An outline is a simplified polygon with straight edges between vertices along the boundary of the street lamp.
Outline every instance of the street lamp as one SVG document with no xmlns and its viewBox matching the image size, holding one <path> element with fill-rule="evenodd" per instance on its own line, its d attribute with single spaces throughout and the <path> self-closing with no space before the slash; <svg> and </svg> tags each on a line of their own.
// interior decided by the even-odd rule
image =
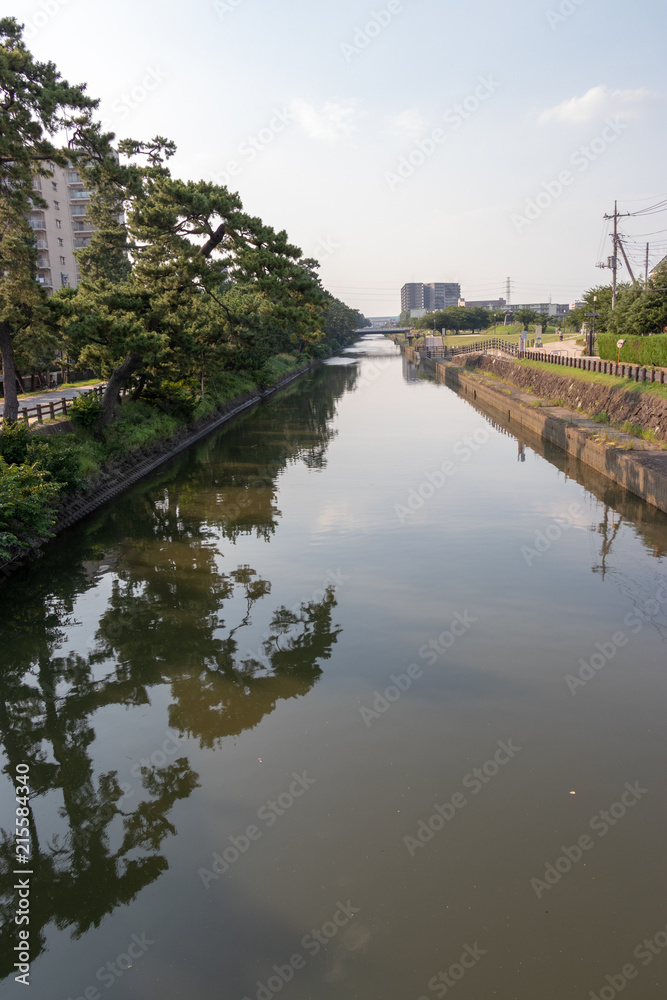
<svg viewBox="0 0 667 1000">
<path fill-rule="evenodd" d="M 591 317 L 592 319 L 591 327 L 589 328 L 587 338 L 588 342 L 587 347 L 587 352 L 589 356 L 593 355 L 594 342 L 595 338 L 595 318 L 600 314 L 594 310 L 596 310 L 597 295 L 593 295 L 593 312 L 583 314 L 587 317 Z"/>
</svg>

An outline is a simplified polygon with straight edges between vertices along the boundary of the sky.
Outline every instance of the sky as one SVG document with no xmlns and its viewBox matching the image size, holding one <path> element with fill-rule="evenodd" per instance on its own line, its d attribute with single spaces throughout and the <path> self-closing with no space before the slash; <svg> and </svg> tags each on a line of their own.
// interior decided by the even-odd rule
<svg viewBox="0 0 667 1000">
<path fill-rule="evenodd" d="M 643 277 L 646 242 L 652 267 L 667 253 L 667 212 L 650 210 L 667 197 L 667 73 L 664 56 L 667 7 L 658 0 L 631 5 L 619 0 L 457 0 L 336 0 L 335 4 L 301 0 L 118 0 L 105 4 L 84 0 L 5 0 L 2 11 L 26 24 L 26 43 L 39 61 L 51 60 L 70 83 L 86 83 L 89 95 L 100 98 L 99 117 L 120 138 L 168 137 L 178 144 L 171 172 L 184 179 L 216 181 L 239 193 L 246 211 L 287 234 L 309 256 L 319 260 L 322 283 L 336 296 L 368 316 L 398 315 L 404 282 L 458 281 L 467 300 L 505 297 L 509 277 L 512 302 L 571 302 L 593 285 L 610 283 L 611 271 L 595 267 L 611 254 L 610 221 L 616 199 L 622 216 L 618 227 L 628 238 L 630 264 Z"/>
</svg>

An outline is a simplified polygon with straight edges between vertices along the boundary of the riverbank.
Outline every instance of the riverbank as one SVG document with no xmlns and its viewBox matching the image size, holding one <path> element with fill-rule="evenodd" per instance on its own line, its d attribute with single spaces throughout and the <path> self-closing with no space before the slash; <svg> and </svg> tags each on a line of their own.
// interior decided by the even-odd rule
<svg viewBox="0 0 667 1000">
<path fill-rule="evenodd" d="M 667 514 L 667 451 L 633 435 L 600 423 L 576 409 L 553 403 L 511 383 L 495 373 L 478 371 L 451 362 L 422 358 L 420 363 L 424 370 L 432 372 L 445 385 L 489 411 L 490 415 L 501 415 L 507 419 L 509 427 L 525 428 L 562 449 Z M 409 360 L 416 361 L 414 348 L 401 347 Z"/>
<path fill-rule="evenodd" d="M 262 389 L 258 387 L 234 398 L 197 421 L 178 427 L 172 435 L 139 448 L 116 459 L 106 462 L 91 480 L 88 488 L 65 496 L 57 507 L 51 537 L 81 520 L 118 496 L 135 483 L 239 414 L 269 397 L 319 364 L 319 360 L 313 359 L 279 377 L 274 385 Z M 7 561 L 0 565 L 0 586 L 16 570 L 43 555 L 42 550 L 51 538 L 37 538 Z M 47 426 L 53 431 L 67 432 L 70 421 L 64 420 Z"/>
</svg>

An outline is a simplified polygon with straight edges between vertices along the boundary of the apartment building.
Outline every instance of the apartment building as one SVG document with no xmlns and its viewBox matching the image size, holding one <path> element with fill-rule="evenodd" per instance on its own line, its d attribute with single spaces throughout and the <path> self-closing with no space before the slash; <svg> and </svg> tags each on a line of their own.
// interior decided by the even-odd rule
<svg viewBox="0 0 667 1000">
<path fill-rule="evenodd" d="M 458 305 L 461 292 L 459 283 L 447 282 L 434 282 L 430 283 L 415 282 L 404 284 L 401 290 L 401 311 L 413 313 L 421 310 L 421 314 Z"/>
<path fill-rule="evenodd" d="M 37 280 L 49 294 L 62 287 L 77 285 L 80 277 L 74 251 L 87 245 L 94 230 L 87 217 L 87 207 L 91 194 L 86 191 L 78 171 L 74 168 L 52 165 L 53 175 L 49 178 L 34 178 L 33 186 L 47 204 L 46 208 L 32 207 L 26 219 L 35 233 L 38 255 L 38 267 Z"/>
</svg>

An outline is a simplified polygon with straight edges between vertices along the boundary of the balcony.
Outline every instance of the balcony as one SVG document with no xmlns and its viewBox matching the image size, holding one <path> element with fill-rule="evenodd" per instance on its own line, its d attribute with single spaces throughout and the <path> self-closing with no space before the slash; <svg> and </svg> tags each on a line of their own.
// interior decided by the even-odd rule
<svg viewBox="0 0 667 1000">
<path fill-rule="evenodd" d="M 46 287 L 53 287 L 52 281 L 50 276 L 44 275 L 38 275 L 36 279 L 39 284 Z"/>
<path fill-rule="evenodd" d="M 74 171 L 70 171 L 67 175 L 67 179 L 69 184 L 77 184 L 81 183 L 81 178 L 78 172 Z"/>
<path fill-rule="evenodd" d="M 70 200 L 86 200 L 90 199 L 90 192 L 83 190 L 74 190 L 70 192 Z"/>
<path fill-rule="evenodd" d="M 73 232 L 93 232 L 93 225 L 88 221 L 82 221 L 80 222 L 73 222 Z"/>
<path fill-rule="evenodd" d="M 40 219 L 28 218 L 27 221 L 30 227 L 36 230 L 45 230 L 46 227 L 44 219 Z"/>
<path fill-rule="evenodd" d="M 38 238 L 35 240 L 35 244 L 38 249 L 48 249 L 48 241 L 44 238 Z"/>
<path fill-rule="evenodd" d="M 84 248 L 88 246 L 90 242 L 90 237 L 86 238 L 78 239 L 75 238 L 73 242 L 74 249 L 80 249 Z"/>
<path fill-rule="evenodd" d="M 87 206 L 71 206 L 71 216 L 84 216 L 87 211 Z"/>
<path fill-rule="evenodd" d="M 42 186 L 41 181 L 39 178 L 33 178 L 33 189 L 40 191 L 42 190 Z"/>
</svg>

